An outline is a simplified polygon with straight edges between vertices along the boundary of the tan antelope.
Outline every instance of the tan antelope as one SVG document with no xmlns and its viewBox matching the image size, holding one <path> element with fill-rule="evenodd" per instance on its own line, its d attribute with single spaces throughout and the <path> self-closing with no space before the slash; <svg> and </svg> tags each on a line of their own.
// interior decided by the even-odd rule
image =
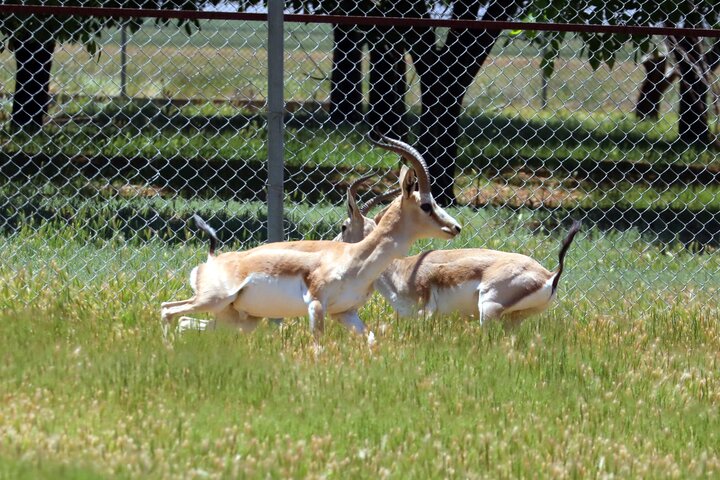
<svg viewBox="0 0 720 480">
<path fill-rule="evenodd" d="M 544 311 L 556 296 L 558 283 L 563 272 L 565 255 L 580 227 L 580 223 L 575 221 L 560 248 L 558 271 L 550 272 L 533 259 L 525 255 L 486 249 L 433 250 L 393 261 L 374 283 L 374 287 L 391 305 L 400 316 L 408 316 L 458 313 L 463 316 L 477 317 L 482 324 L 489 320 L 508 317 L 508 325 L 516 324 L 528 316 Z M 377 221 L 381 222 L 386 210 L 381 211 L 373 220 L 365 217 L 376 201 L 359 211 L 352 223 L 346 220 L 341 237 L 348 242 L 358 237 L 357 231 L 351 231 L 359 225 L 363 226 L 364 231 L 371 230 Z M 418 153 L 408 148 L 404 154 L 406 159 Z M 352 198 L 353 210 L 357 210 L 356 200 Z"/>
<path fill-rule="evenodd" d="M 224 322 L 235 324 L 247 331 L 253 330 L 262 318 L 282 318 L 308 315 L 316 343 L 324 328 L 324 317 L 330 315 L 357 332 L 364 333 L 365 327 L 357 315 L 357 309 L 364 304 L 372 292 L 373 283 L 394 259 L 404 256 L 415 241 L 422 238 L 452 239 L 462 230 L 457 221 L 436 204 L 430 192 L 430 179 L 424 160 L 419 155 L 407 158 L 415 170 L 403 166 L 400 175 L 401 194 L 385 209 L 383 217 L 366 237 L 357 243 L 320 241 L 277 242 L 241 252 L 231 252 L 215 255 L 215 242 L 212 236 L 208 260 L 192 270 L 189 279 L 195 295 L 191 299 L 162 303 L 161 314 L 164 337 L 168 336 L 173 319 L 177 316 L 208 311 Z M 377 145 L 395 152 L 405 144 L 382 136 Z M 416 178 L 419 188 L 415 189 Z"/>
<path fill-rule="evenodd" d="M 347 199 L 348 217 L 343 224 L 342 231 L 332 240 L 338 242 L 357 243 L 368 235 L 376 226 L 376 222 L 363 214 L 356 203 L 357 191 L 360 186 L 375 175 L 371 174 L 354 180 L 347 188 Z M 177 332 L 181 333 L 187 330 L 198 330 L 203 331 L 216 326 L 214 322 L 193 317 L 181 316 L 178 320 Z M 219 242 L 215 230 L 209 226 L 197 215 L 192 215 L 196 225 L 207 234 L 210 240 L 211 253 L 215 251 Z M 371 209 L 374 205 L 395 197 L 400 193 L 400 189 L 396 189 L 382 195 L 376 196 L 363 207 L 367 210 Z M 288 242 L 283 248 L 293 250 L 312 251 L 314 247 L 306 242 Z M 276 248 L 274 243 L 260 247 Z M 348 239 L 341 238 L 345 234 Z"/>
</svg>

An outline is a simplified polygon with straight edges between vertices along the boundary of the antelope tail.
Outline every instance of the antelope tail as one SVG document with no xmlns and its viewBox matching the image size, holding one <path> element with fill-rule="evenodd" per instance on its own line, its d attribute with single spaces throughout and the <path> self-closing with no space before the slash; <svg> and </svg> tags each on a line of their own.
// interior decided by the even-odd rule
<svg viewBox="0 0 720 480">
<path fill-rule="evenodd" d="M 551 295 L 555 294 L 559 281 L 559 280 L 564 268 L 564 259 L 569 248 L 575 236 L 578 232 L 580 230 L 581 224 L 578 220 L 574 221 L 566 238 L 562 243 L 561 248 L 559 254 L 559 266 L 557 271 L 553 279 Z"/>
<path fill-rule="evenodd" d="M 209 256 L 214 256 L 216 250 L 219 243 L 216 231 L 211 227 L 198 215 L 194 213 L 193 218 L 198 228 L 199 228 L 203 231 L 209 236 L 210 242 Z"/>
</svg>

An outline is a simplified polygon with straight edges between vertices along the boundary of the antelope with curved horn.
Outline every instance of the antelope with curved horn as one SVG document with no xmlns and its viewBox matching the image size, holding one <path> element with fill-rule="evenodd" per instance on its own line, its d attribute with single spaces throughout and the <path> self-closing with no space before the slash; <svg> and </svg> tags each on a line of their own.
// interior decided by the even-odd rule
<svg viewBox="0 0 720 480">
<path fill-rule="evenodd" d="M 390 265 L 374 283 L 375 288 L 401 316 L 411 316 L 419 314 L 441 314 L 458 313 L 464 316 L 477 316 L 481 323 L 502 317 L 509 317 L 510 323 L 516 323 L 530 315 L 544 311 L 556 296 L 557 288 L 564 266 L 564 259 L 568 249 L 580 228 L 580 223 L 575 221 L 560 248 L 558 271 L 550 272 L 533 259 L 525 255 L 485 249 L 434 250 L 393 261 Z M 385 213 L 384 209 L 372 220 L 365 217 L 365 228 L 371 227 L 381 220 Z M 348 228 L 342 234 L 343 240 L 347 241 L 358 236 Z M 371 202 L 360 211 L 364 217 L 376 202 Z"/>
<path fill-rule="evenodd" d="M 343 223 L 341 232 L 332 241 L 354 243 L 358 242 L 368 235 L 377 225 L 375 221 L 366 216 L 368 211 L 381 202 L 396 198 L 401 191 L 399 188 L 374 197 L 361 208 L 357 206 L 356 198 L 359 187 L 373 177 L 372 174 L 355 179 L 348 187 L 347 194 L 347 205 L 349 217 Z M 203 331 L 216 326 L 212 321 L 182 315 L 178 320 L 177 332 L 181 333 L 187 330 L 196 330 Z M 192 215 L 196 225 L 207 234 L 210 240 L 210 251 L 212 255 L 220 242 L 214 229 L 206 224 L 199 215 Z M 299 242 L 291 242 L 284 247 L 291 250 L 299 250 L 312 251 L 307 243 Z M 342 239 L 344 234 L 346 238 Z"/>
<path fill-rule="evenodd" d="M 398 188 L 388 193 L 374 197 L 362 210 L 357 206 L 356 199 L 359 187 L 374 176 L 370 174 L 356 179 L 347 188 L 347 205 L 349 217 L 343 222 L 342 231 L 332 240 L 337 242 L 356 243 L 368 235 L 377 226 L 375 221 L 365 216 L 365 211 L 377 202 L 396 197 L 401 192 Z M 182 332 L 188 330 L 198 330 L 202 331 L 216 326 L 211 321 L 182 315 L 178 320 L 177 332 Z M 192 215 L 196 225 L 207 234 L 210 240 L 210 253 L 214 254 L 220 241 L 214 229 L 206 224 L 199 215 Z M 308 244 L 303 242 L 291 242 L 284 247 L 291 250 L 313 251 Z M 342 236 L 347 231 L 347 239 L 343 240 Z M 272 248 L 276 248 L 275 244 L 270 244 Z"/>
<path fill-rule="evenodd" d="M 414 241 L 423 238 L 453 238 L 461 231 L 460 224 L 433 201 L 429 186 L 429 174 L 422 158 L 403 155 L 415 169 L 403 167 L 400 175 L 401 195 L 390 204 L 374 230 L 356 244 L 327 241 L 276 242 L 242 252 L 231 252 L 215 255 L 213 240 L 207 261 L 192 270 L 190 282 L 195 294 L 191 299 L 162 303 L 161 315 L 164 337 L 168 336 L 171 324 L 175 316 L 210 311 L 223 322 L 236 324 L 246 331 L 253 331 L 262 317 L 281 318 L 308 315 L 316 343 L 324 328 L 324 317 L 330 315 L 361 334 L 366 328 L 357 315 L 357 309 L 364 304 L 371 293 L 373 283 L 394 259 L 404 256 Z M 383 137 L 375 145 L 397 152 L 398 141 Z M 416 177 L 421 189 L 415 192 Z"/>
</svg>

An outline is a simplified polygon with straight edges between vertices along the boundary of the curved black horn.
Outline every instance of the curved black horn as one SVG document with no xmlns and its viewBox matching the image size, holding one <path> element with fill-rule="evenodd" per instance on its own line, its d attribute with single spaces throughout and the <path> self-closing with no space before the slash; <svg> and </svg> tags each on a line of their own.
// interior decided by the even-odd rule
<svg viewBox="0 0 720 480">
<path fill-rule="evenodd" d="M 421 194 L 430 194 L 430 177 L 428 168 L 426 162 L 417 150 L 408 144 L 399 140 L 389 138 L 381 134 L 376 134 L 380 136 L 380 140 L 375 140 L 372 135 L 368 135 L 369 140 L 374 144 L 385 149 L 399 154 L 412 165 L 418 178 L 419 190 Z"/>
<path fill-rule="evenodd" d="M 366 216 L 369 211 L 377 205 L 389 199 L 396 197 L 401 191 L 401 189 L 395 189 L 375 197 L 370 200 L 361 208 L 361 212 L 363 216 Z"/>
<path fill-rule="evenodd" d="M 374 174 L 370 174 L 359 178 L 353 181 L 348 187 L 347 191 L 347 195 L 348 209 L 351 216 L 354 211 L 360 212 L 361 211 L 358 207 L 356 201 L 357 193 L 357 189 L 365 182 L 375 176 Z"/>
</svg>

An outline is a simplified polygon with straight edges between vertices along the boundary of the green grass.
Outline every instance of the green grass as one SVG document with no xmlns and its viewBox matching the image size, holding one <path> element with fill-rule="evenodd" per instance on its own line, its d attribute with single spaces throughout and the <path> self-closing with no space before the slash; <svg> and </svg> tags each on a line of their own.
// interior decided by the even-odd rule
<svg viewBox="0 0 720 480">
<path fill-rule="evenodd" d="M 333 323 L 324 338 L 325 351 L 316 359 L 306 320 L 294 319 L 281 328 L 268 325 L 248 336 L 225 330 L 182 336 L 169 351 L 161 344 L 158 315 L 160 301 L 188 296 L 187 275 L 191 266 L 204 259 L 206 246 L 198 241 L 176 246 L 161 240 L 86 239 L 82 227 L 51 224 L 38 233 L 28 229 L 0 241 L 0 332 L 0 477 L 17 478 L 343 477 L 580 477 L 612 475 L 626 477 L 709 477 L 720 473 L 717 356 L 720 347 L 719 312 L 710 300 L 718 294 L 713 275 L 720 267 L 718 254 L 693 255 L 679 248 L 650 246 L 632 232 L 605 235 L 593 230 L 583 232 L 571 248 L 557 306 L 508 333 L 455 318 L 398 320 L 377 296 L 360 313 L 379 337 L 374 351 Z M 523 226 L 528 219 L 489 210 L 476 213 L 461 208 L 451 212 L 466 225 L 464 237 L 456 241 L 535 254 L 549 269 L 555 266 L 559 237 L 534 234 Z M 342 216 L 340 208 L 326 210 L 325 217 Z"/>
<path fill-rule="evenodd" d="M 569 252 L 556 306 L 511 332 L 453 318 L 399 320 L 376 295 L 360 313 L 379 339 L 373 350 L 333 323 L 323 340 L 325 351 L 316 358 L 306 319 L 291 319 L 281 328 L 268 324 L 249 336 L 226 330 L 183 335 L 169 351 L 160 342 L 159 302 L 189 296 L 188 273 L 206 255 L 207 243 L 186 220 L 197 211 L 218 228 L 226 250 L 262 243 L 266 208 L 258 201 L 237 202 L 218 195 L 213 185 L 186 196 L 122 175 L 85 177 L 73 166 L 56 173 L 56 181 L 0 182 L 0 215 L 4 220 L 0 243 L 0 478 L 206 478 L 269 477 L 403 478 L 450 477 L 543 477 L 702 478 L 720 476 L 718 351 L 720 347 L 717 275 L 720 255 L 710 247 L 701 255 L 635 230 L 602 232 L 587 224 Z M 627 100 L 638 84 L 624 66 L 592 75 L 562 52 L 569 67 L 558 69 L 552 108 L 539 113 L 518 92 L 531 89 L 537 69 L 515 45 L 485 69 L 473 89 L 458 165 L 467 171 L 515 162 L 547 165 L 613 161 L 717 165 L 715 154 L 674 151 L 674 117 L 640 124 L 621 114 L 607 116 L 601 109 Z M 267 155 L 262 119 L 235 107 L 200 105 L 178 110 L 145 104 L 139 108 L 151 119 L 134 130 L 71 125 L 30 137 L 0 133 L 4 160 L 33 156 L 52 160 L 126 158 L 213 166 L 215 162 L 244 163 L 258 169 Z M 263 48 L 262 31 L 217 24 L 188 39 L 171 29 L 144 28 L 133 41 L 161 48 L 135 49 L 134 95 L 244 98 L 262 93 L 264 72 L 252 66 L 263 58 L 241 55 Z M 545 236 L 562 215 L 527 208 L 451 208 L 465 229 L 454 242 L 419 242 L 413 250 L 478 246 L 527 253 L 554 269 L 563 228 Z M 289 127 L 286 148 L 288 166 L 362 171 L 397 167 L 397 157 L 370 149 L 358 131 L 316 129 L 297 122 Z M 674 186 L 664 189 L 620 182 L 611 188 L 580 183 L 580 196 L 562 203 L 564 207 L 690 210 L 711 214 L 719 209 L 717 186 Z M 109 55 L 92 65 L 75 46 L 58 54 L 57 85 L 67 92 L 115 94 L 116 59 Z M 329 238 L 346 210 L 325 200 L 317 204 L 287 203 L 288 229 L 294 238 Z M 197 119 L 198 114 L 241 122 L 240 133 L 195 129 L 188 133 L 166 132 L 157 123 Z M 327 67 L 326 31 L 298 25 L 287 40 L 303 43 Z M 480 189 L 539 185 L 539 179 L 508 175 L 475 184 Z M 300 76 L 287 83 L 289 98 L 309 98 L 319 81 Z M 194 71 L 179 59 L 198 46 L 222 47 L 212 59 L 196 52 Z M 118 105 L 72 105 L 66 111 L 103 116 Z M 314 66 L 303 53 L 287 60 L 292 72 L 312 72 Z M 626 82 L 609 96 L 599 86 L 618 77 Z M 585 92 L 584 106 L 600 112 L 580 115 L 573 104 Z M 552 192 L 568 187 L 553 177 L 545 187 Z M 558 101 L 572 113 L 558 114 Z"/>
<path fill-rule="evenodd" d="M 198 98 L 236 100 L 265 99 L 267 90 L 266 53 L 266 26 L 260 22 L 202 21 L 200 30 L 189 36 L 173 26 L 159 27 L 149 20 L 138 32 L 129 37 L 128 95 L 140 98 Z M 566 112 L 591 111 L 601 114 L 619 111 L 630 114 L 642 76 L 641 70 L 631 60 L 633 51 L 619 58 L 613 70 L 603 66 L 594 72 L 579 54 L 582 43 L 572 38 L 562 50 L 549 85 L 548 112 Z M 536 47 L 518 40 L 505 44 L 505 37 L 494 48 L 491 56 L 470 88 L 467 97 L 467 106 L 485 110 L 528 107 L 539 109 L 541 81 L 539 70 L 540 53 Z M 332 34 L 329 25 L 286 24 L 285 98 L 298 101 L 325 100 L 329 95 L 329 74 L 331 69 Z M 113 29 L 104 35 L 99 56 L 90 56 L 81 45 L 63 44 L 55 54 L 51 89 L 57 94 L 119 96 L 120 84 L 119 33 Z M 8 51 L 0 54 L 0 81 L 7 93 L 14 90 L 14 63 Z M 411 84 L 408 99 L 409 104 L 418 105 L 420 80 L 409 64 Z M 677 97 L 675 90 L 669 91 L 662 112 L 673 110 Z M 364 72 L 369 70 L 366 57 L 363 63 Z M 9 103 L 1 106 L 7 111 Z"/>
<path fill-rule="evenodd" d="M 26 461 L 18 460 L 9 460 L 5 458 L 0 458 L 0 478 L 11 478 L 15 480 L 50 480 L 58 478 L 71 478 L 75 480 L 100 480 L 105 478 L 103 475 L 88 469 L 65 465 L 59 462 L 53 462 L 43 461 L 32 464 Z"/>
<path fill-rule="evenodd" d="M 26 135 L 0 132 L 0 139 L 3 143 L 1 151 L 7 155 L 22 153 L 29 155 L 105 157 L 117 157 L 157 159 L 208 159 L 225 161 L 264 162 L 267 157 L 267 139 L 265 130 L 253 124 L 249 124 L 239 132 L 235 131 L 216 133 L 210 131 L 188 133 L 151 130 L 146 132 L 118 131 L 111 128 L 100 132 L 93 128 L 52 130 L 30 137 Z M 291 166 L 311 168 L 318 166 L 330 167 L 339 165 L 345 168 L 358 167 L 397 167 L 397 158 L 391 154 L 373 149 L 364 139 L 361 132 L 332 132 L 328 130 L 289 129 L 285 147 L 287 164 Z"/>
<path fill-rule="evenodd" d="M 671 147 L 674 137 L 667 123 L 637 123 L 618 117 L 613 121 L 590 115 L 532 118 L 521 112 L 507 112 L 493 116 L 476 112 L 476 116 L 463 119 L 466 135 L 462 137 L 457 163 L 462 175 L 458 180 L 460 199 L 473 203 L 477 190 L 495 206 L 520 206 L 606 209 L 614 207 L 661 211 L 668 209 L 708 214 L 720 211 L 720 186 L 713 184 L 686 184 L 684 179 L 669 187 L 649 176 L 607 180 L 600 174 L 590 182 L 571 173 L 578 168 L 591 172 L 612 171 L 613 162 L 651 164 L 666 181 L 678 180 L 664 172 L 667 164 L 692 164 L 695 168 L 718 167 L 717 153 L 710 152 L 676 151 Z M 43 189 L 50 189 L 44 197 L 48 208 L 81 207 L 97 195 L 105 201 L 121 197 L 119 202 L 108 204 L 109 209 L 125 207 L 132 194 L 117 194 L 127 184 L 143 184 L 142 175 L 158 175 L 155 185 L 168 185 L 170 189 L 158 190 L 157 197 L 150 201 L 137 198 L 133 210 L 167 208 L 178 197 L 173 190 L 186 189 L 188 197 L 240 198 L 255 202 L 262 182 L 261 175 L 267 155 L 267 139 L 262 119 L 252 116 L 232 120 L 240 129 L 217 132 L 213 130 L 170 131 L 147 126 L 140 130 L 111 127 L 68 126 L 61 129 L 48 128 L 40 134 L 32 136 L 0 132 L 0 159 L 14 162 L 18 155 L 36 156 L 61 166 L 63 170 L 57 181 L 68 184 L 59 196 L 41 175 Z M 310 200 L 314 203 L 329 195 L 337 202 L 340 195 L 334 186 L 349 176 L 371 171 L 383 173 L 398 167 L 397 156 L 371 147 L 364 137 L 364 129 L 322 127 L 307 119 L 297 118 L 288 124 L 285 146 L 286 163 L 293 179 L 288 185 L 288 194 L 293 201 L 306 201 L 306 195 L 320 195 Z M 80 166 L 86 157 L 97 165 L 113 166 L 90 184 L 67 159 L 80 159 Z M 249 169 L 257 185 L 248 187 L 237 180 L 231 188 L 225 183 L 234 166 Z M 33 196 L 38 184 L 32 184 L 20 195 L 12 194 L 15 187 L 9 186 L 4 190 L 16 209 Z M 529 175 L 539 169 L 553 170 L 565 169 L 546 181 Z M 298 185 L 295 181 L 305 181 L 311 172 L 327 183 Z M 182 123 L 195 118 L 176 112 L 166 120 Z M 200 171 L 207 181 L 188 184 L 183 175 L 196 177 Z M 227 201 L 220 203 L 198 207 L 210 212 L 225 207 Z M 81 167 L 91 175 L 96 175 L 93 168 Z M 330 230 L 323 224 L 319 231 L 321 235 Z M 216 168 L 225 168 L 224 174 L 214 174 Z M 137 166 L 128 166 L 131 160 L 138 160 Z M 503 172 L 500 177 L 493 173 L 494 168 Z M 238 236 L 239 226 L 231 235 Z M 139 173 L 147 165 L 147 172 Z"/>
<path fill-rule="evenodd" d="M 720 211 L 720 188 L 714 185 L 706 186 L 693 186 L 677 185 L 659 189 L 654 188 L 644 185 L 634 185 L 627 182 L 620 182 L 611 191 L 600 187 L 594 190 L 579 203 L 586 207 L 602 206 L 608 208 L 612 206 L 622 208 L 653 209 L 659 211 L 671 208 L 679 211 L 685 209 L 696 212 L 708 209 L 715 212 Z"/>
<path fill-rule="evenodd" d="M 562 167 L 573 170 L 580 166 L 591 171 L 594 163 L 611 164 L 617 162 L 655 165 L 659 168 L 671 164 L 719 167 L 718 153 L 711 149 L 693 149 L 678 143 L 676 130 L 677 116 L 668 113 L 660 122 L 636 121 L 630 114 L 618 114 L 545 111 L 528 108 L 508 108 L 500 110 L 469 108 L 459 119 L 462 130 L 456 164 L 462 168 L 495 166 L 500 169 L 508 165 L 553 168 Z M 145 101 L 130 102 L 114 100 L 101 104 L 77 104 L 74 108 L 83 113 L 80 118 L 93 118 L 92 124 L 68 122 L 61 127 L 48 126 L 39 134 L 32 136 L 0 132 L 1 151 L 11 155 L 15 153 L 96 157 L 195 158 L 229 161 L 250 161 L 267 158 L 267 141 L 264 116 L 259 112 L 226 105 L 201 104 L 182 108 Z M 336 128 L 324 114 L 309 115 L 301 112 L 287 121 L 286 160 L 289 165 L 301 167 L 392 167 L 397 165 L 394 156 L 371 148 L 364 138 L 367 126 Z M 413 110 L 407 115 L 410 124 L 418 124 L 417 111 Z"/>
<path fill-rule="evenodd" d="M 617 115 L 609 119 L 602 115 L 576 115 L 556 116 L 528 111 L 485 112 L 470 110 L 460 120 L 463 130 L 457 164 L 461 168 L 496 166 L 502 168 L 508 165 L 554 168 L 561 166 L 572 170 L 581 165 L 590 172 L 594 163 L 628 162 L 654 165 L 681 164 L 719 166 L 718 153 L 711 150 L 696 150 L 678 146 L 671 121 L 637 123 L 629 117 Z M 113 103 L 109 112 L 94 110 L 98 126 L 67 124 L 61 128 L 50 127 L 35 135 L 0 133 L 2 152 L 8 155 L 19 153 L 53 156 L 116 157 L 207 159 L 230 161 L 258 161 L 267 158 L 267 142 L 264 116 L 248 112 L 227 116 L 218 113 L 208 116 L 197 114 L 199 106 L 184 110 L 164 108 L 150 104 L 121 106 Z M 397 165 L 395 156 L 373 149 L 364 138 L 365 127 L 337 129 L 321 115 L 317 117 L 298 116 L 288 123 L 285 145 L 287 165 L 302 167 L 393 167 Z M 126 117 L 133 119 L 130 124 L 119 127 L 111 123 L 113 118 Z"/>
</svg>

